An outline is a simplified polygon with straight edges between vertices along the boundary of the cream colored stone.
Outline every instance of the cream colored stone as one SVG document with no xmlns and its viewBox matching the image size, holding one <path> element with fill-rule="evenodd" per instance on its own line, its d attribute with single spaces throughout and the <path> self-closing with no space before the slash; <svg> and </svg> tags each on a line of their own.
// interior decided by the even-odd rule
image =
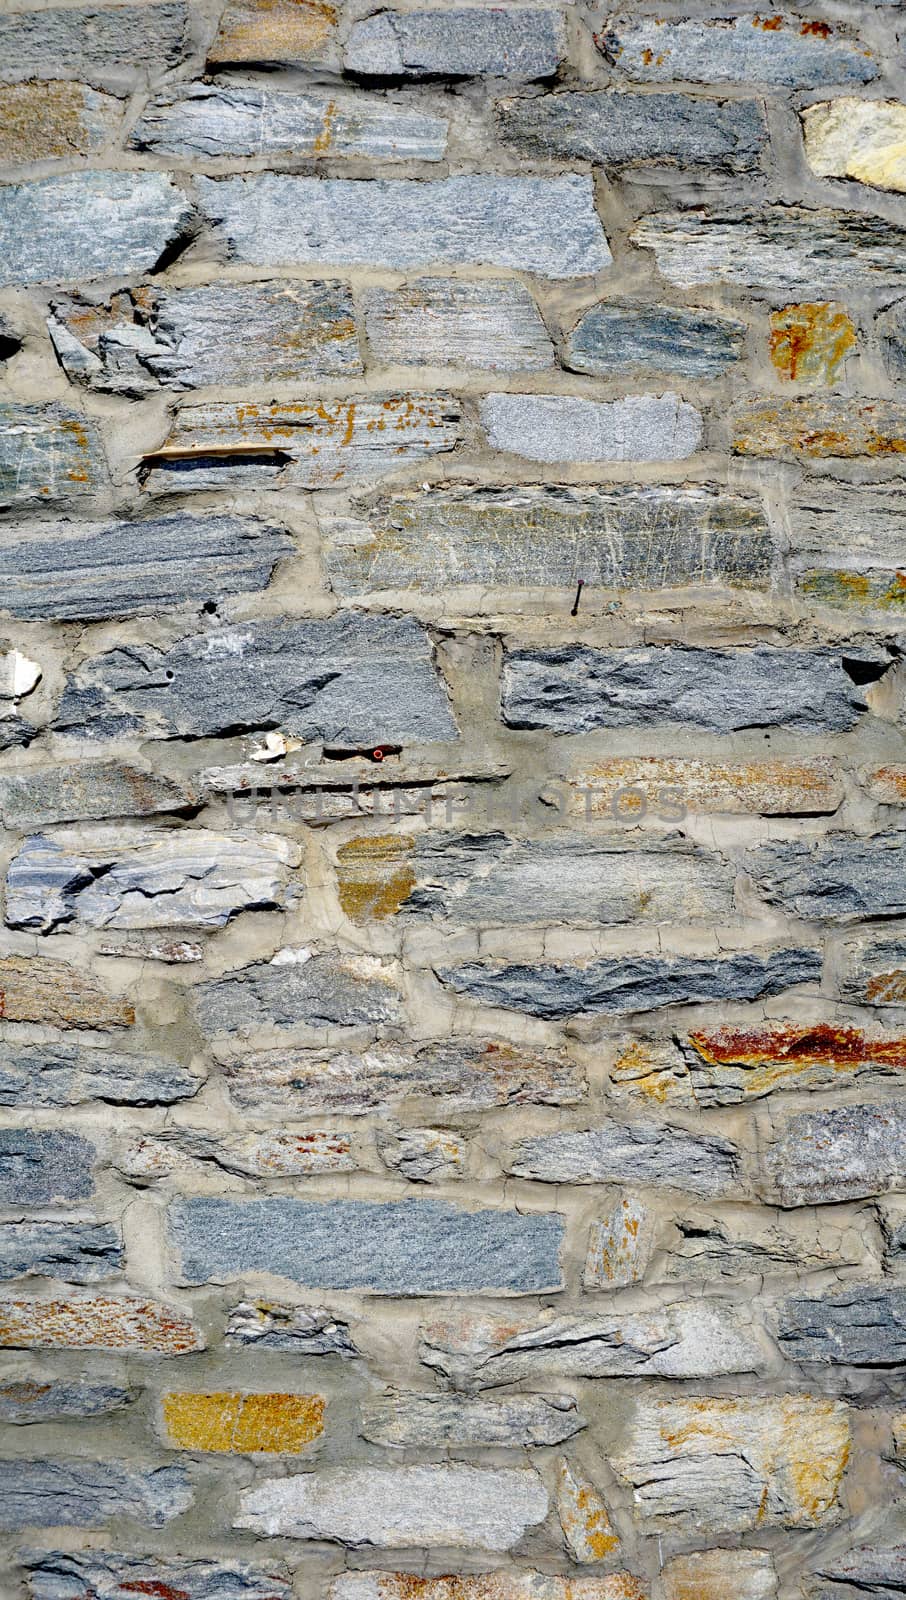
<svg viewBox="0 0 906 1600">
<path fill-rule="evenodd" d="M 874 187 L 906 193 L 906 104 L 895 101 L 879 101 L 842 97 L 807 107 L 801 114 L 807 159 L 813 171 L 820 177 L 850 178 Z"/>
</svg>

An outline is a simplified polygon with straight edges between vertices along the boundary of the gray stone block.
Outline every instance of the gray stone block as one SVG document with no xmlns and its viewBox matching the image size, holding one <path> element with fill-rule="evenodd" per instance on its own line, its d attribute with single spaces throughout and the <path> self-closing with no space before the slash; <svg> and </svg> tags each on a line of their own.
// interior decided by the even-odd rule
<svg viewBox="0 0 906 1600">
<path fill-rule="evenodd" d="M 704 168 L 725 173 L 749 172 L 759 167 L 768 142 L 764 108 L 757 100 L 717 101 L 676 93 L 646 95 L 593 90 L 498 101 L 497 116 L 500 138 L 530 155 L 584 160 L 610 169 L 650 164 Z"/>
<path fill-rule="evenodd" d="M 784 1355 L 794 1361 L 848 1366 L 894 1368 L 906 1365 L 906 1289 L 872 1283 L 848 1284 L 842 1292 L 817 1297 L 793 1296 L 784 1301 L 780 1309 L 778 1328 L 778 1340 Z"/>
<path fill-rule="evenodd" d="M 400 1021 L 402 996 L 398 968 L 375 957 L 302 951 L 283 953 L 270 962 L 259 962 L 215 981 L 200 984 L 194 992 L 200 1025 L 209 1033 L 247 1033 L 261 1027 L 290 1028 L 302 1025 L 317 1027 L 364 1025 Z"/>
<path fill-rule="evenodd" d="M 553 76 L 566 51 L 566 34 L 561 10 L 501 5 L 458 9 L 398 11 L 382 10 L 352 24 L 344 53 L 345 71 L 364 77 L 459 77 L 480 76 L 529 80 Z"/>
<path fill-rule="evenodd" d="M 131 1517 L 152 1527 L 161 1527 L 187 1509 L 194 1499 L 184 1467 L 175 1465 L 146 1470 L 119 1461 L 53 1460 L 28 1460 L 19 1458 L 0 1461 L 0 1529 L 7 1532 L 27 1528 L 75 1526 L 89 1528 L 103 1527 L 115 1518 Z"/>
<path fill-rule="evenodd" d="M 609 19 L 596 41 L 603 54 L 626 78 L 637 82 L 752 83 L 804 90 L 829 86 L 867 83 L 879 75 L 880 62 L 862 41 L 830 23 L 812 27 L 795 17 L 762 19 L 748 14 L 737 17 L 708 20 L 622 16 Z"/>
<path fill-rule="evenodd" d="M 802 919 L 835 921 L 906 915 L 906 831 L 891 831 L 866 837 L 841 832 L 831 833 L 817 840 L 798 839 L 770 841 L 746 852 L 743 861 L 759 890 L 771 904 L 782 906 Z"/>
<path fill-rule="evenodd" d="M 351 1337 L 348 1324 L 333 1317 L 332 1313 L 319 1308 L 267 1302 L 242 1302 L 234 1307 L 227 1320 L 225 1336 L 228 1343 L 267 1350 L 289 1351 L 301 1356 L 335 1356 L 341 1359 L 354 1359 L 361 1355 Z"/>
<path fill-rule="evenodd" d="M 795 1115 L 781 1125 L 763 1153 L 763 1170 L 767 1195 L 787 1207 L 843 1202 L 882 1194 L 901 1188 L 906 1180 L 906 1112 L 894 1100 L 871 1105 L 852 1105 Z"/>
<path fill-rule="evenodd" d="M 94 1146 L 79 1135 L 61 1130 L 7 1128 L 0 1129 L 0 1203 L 7 1205 L 44 1206 L 87 1197 L 94 1192 L 93 1168 L 96 1154 Z"/>
<path fill-rule="evenodd" d="M 508 394 L 489 394 L 480 404 L 480 417 L 491 448 L 542 462 L 625 461 L 685 460 L 702 445 L 703 425 L 700 413 L 674 395 L 642 395 L 604 402 L 569 396 Z"/>
<path fill-rule="evenodd" d="M 137 80 L 177 65 L 187 49 L 186 28 L 189 8 L 180 0 L 167 0 L 163 4 L 101 5 L 8 12 L 0 18 L 0 80 L 5 82 L 33 79 L 53 79 L 65 75 L 101 83 L 128 86 Z"/>
<path fill-rule="evenodd" d="M 122 1239 L 117 1229 L 110 1225 L 77 1220 L 59 1221 L 0 1222 L 0 1280 L 23 1276 L 54 1277 L 66 1282 L 84 1284 L 101 1281 L 117 1274 L 124 1266 Z"/>
<path fill-rule="evenodd" d="M 461 283 L 453 278 L 420 278 L 397 289 L 366 287 L 361 295 L 370 350 L 378 361 L 390 364 L 464 367 L 493 371 L 544 370 L 554 365 L 553 346 L 528 287 L 516 280 L 485 280 Z"/>
<path fill-rule="evenodd" d="M 168 1104 L 195 1096 L 204 1079 L 178 1062 L 144 1054 L 128 1055 L 86 1045 L 55 1042 L 44 1044 L 22 1044 L 6 1039 L 0 1057 L 0 1105 L 65 1106 L 95 1099 L 117 1104 Z"/>
<path fill-rule="evenodd" d="M 0 1382 L 0 1422 L 22 1425 L 104 1416 L 124 1408 L 134 1399 L 134 1392 L 114 1385 L 61 1380 L 49 1375 L 37 1374 Z"/>
<path fill-rule="evenodd" d="M 292 1582 L 284 1566 L 269 1558 L 266 1568 L 227 1558 L 216 1560 L 189 1560 L 164 1556 L 135 1556 L 125 1552 L 90 1549 L 80 1552 L 46 1551 L 26 1554 L 30 1600 L 135 1600 L 136 1594 L 175 1600 L 291 1600 Z"/>
<path fill-rule="evenodd" d="M 0 507 L 63 504 L 93 497 L 108 486 L 109 474 L 99 432 L 95 423 L 78 410 L 60 405 L 21 405 L 0 402 Z"/>
<path fill-rule="evenodd" d="M 697 378 L 719 377 L 742 357 L 747 330 L 745 323 L 735 319 L 669 305 L 655 306 L 625 302 L 603 301 L 587 310 L 565 340 L 562 353 L 563 365 L 573 371 L 598 376 L 615 376 L 639 371 Z"/>
<path fill-rule="evenodd" d="M 671 1125 L 654 1122 L 621 1123 L 610 1120 L 587 1131 L 550 1133 L 521 1141 L 508 1163 L 509 1172 L 541 1182 L 589 1183 L 630 1182 L 689 1190 L 700 1195 L 713 1195 L 734 1188 L 739 1182 L 739 1150 L 731 1141 L 715 1136 L 699 1135 Z"/>
<path fill-rule="evenodd" d="M 116 761 L 89 761 L 44 767 L 34 767 L 0 773 L 0 815 L 6 828 L 24 832 L 49 823 L 133 816 L 148 816 L 186 809 L 191 803 L 189 792 L 173 780 L 139 766 Z"/>
<path fill-rule="evenodd" d="M 362 1436 L 371 1442 L 393 1448 L 513 1448 L 560 1444 L 586 1427 L 586 1419 L 578 1413 L 575 1397 L 563 1395 L 512 1395 L 502 1400 L 464 1399 L 454 1395 L 411 1393 L 392 1390 L 385 1395 L 366 1400 L 362 1408 Z"/>
<path fill-rule="evenodd" d="M 191 204 L 169 175 L 161 172 L 87 171 L 15 185 L 0 185 L 0 285 L 78 282 L 93 278 L 134 275 L 153 271 L 167 250 L 187 234 L 193 215 Z"/>
<path fill-rule="evenodd" d="M 876 936 L 848 941 L 843 949 L 839 979 L 839 992 L 841 999 L 855 1004 L 881 1007 L 906 1005 L 906 939 L 895 936 L 886 937 Z"/>
</svg>

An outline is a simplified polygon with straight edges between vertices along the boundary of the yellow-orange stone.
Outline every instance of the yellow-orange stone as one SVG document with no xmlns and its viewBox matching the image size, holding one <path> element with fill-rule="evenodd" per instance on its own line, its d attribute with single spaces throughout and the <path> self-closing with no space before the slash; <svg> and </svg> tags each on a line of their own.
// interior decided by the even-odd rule
<svg viewBox="0 0 906 1600">
<path fill-rule="evenodd" d="M 856 346 L 856 329 L 842 306 L 828 302 L 791 304 L 770 315 L 770 355 L 774 367 L 784 379 L 811 387 L 834 383 L 846 356 Z"/>
<path fill-rule="evenodd" d="M 39 160 L 88 155 L 98 149 L 110 138 L 122 115 L 123 105 L 121 101 L 80 84 L 66 81 L 38 81 L 4 86 L 0 91 L 0 165 L 15 165 Z"/>
<path fill-rule="evenodd" d="M 163 1415 L 169 1442 L 187 1449 L 214 1452 L 235 1452 L 297 1453 L 323 1434 L 325 1399 L 311 1394 L 215 1392 L 208 1393 L 172 1392 L 162 1396 Z"/>
<path fill-rule="evenodd" d="M 255 63 L 284 65 L 322 61 L 329 58 L 336 37 L 337 15 L 334 7 L 319 0 L 233 0 L 226 9 L 208 56 L 209 64 Z"/>
<path fill-rule="evenodd" d="M 396 913 L 414 888 L 416 879 L 409 861 L 415 840 L 410 836 L 379 835 L 355 838 L 343 845 L 337 853 L 338 893 L 342 910 L 353 921 L 382 920 Z"/>
<path fill-rule="evenodd" d="M 66 963 L 47 958 L 10 956 L 0 961 L 0 1019 L 5 1021 L 45 1023 L 63 1028 L 101 1028 L 109 1026 L 131 1026 L 135 1020 L 134 1007 L 121 999 L 107 994 L 94 978 Z"/>
</svg>

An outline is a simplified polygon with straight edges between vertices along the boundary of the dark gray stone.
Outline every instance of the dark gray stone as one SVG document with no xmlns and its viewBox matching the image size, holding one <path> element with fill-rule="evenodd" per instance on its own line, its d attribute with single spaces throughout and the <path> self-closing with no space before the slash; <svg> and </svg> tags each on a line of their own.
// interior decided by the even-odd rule
<svg viewBox="0 0 906 1600">
<path fill-rule="evenodd" d="M 344 54 L 345 71 L 362 76 L 418 78 L 483 76 L 529 80 L 553 76 L 567 49 L 564 22 L 561 10 L 500 5 L 492 7 L 454 8 L 406 11 L 382 10 L 352 24 Z"/>
<path fill-rule="evenodd" d="M 900 301 L 887 309 L 878 319 L 878 330 L 880 334 L 884 363 L 889 377 L 895 382 L 903 382 L 906 378 L 906 301 Z"/>
<path fill-rule="evenodd" d="M 828 834 L 817 840 L 782 840 L 766 842 L 745 853 L 744 864 L 762 894 L 772 904 L 781 906 L 807 920 L 842 920 L 906 915 L 906 831 L 892 831 L 865 838 L 841 832 Z"/>
<path fill-rule="evenodd" d="M 839 1555 L 828 1553 L 819 1557 L 815 1571 L 818 1576 L 847 1586 L 844 1590 L 821 1591 L 821 1600 L 855 1600 L 855 1596 L 867 1596 L 874 1600 L 896 1600 L 906 1589 L 906 1542 L 890 1545 L 883 1536 L 876 1536 L 870 1544 L 856 1546 Z"/>
<path fill-rule="evenodd" d="M 111 1225 L 76 1220 L 72 1221 L 36 1221 L 0 1223 L 0 1280 L 29 1275 L 56 1278 L 66 1282 L 85 1284 L 101 1281 L 117 1274 L 124 1265 L 122 1241 L 118 1230 Z"/>
<path fill-rule="evenodd" d="M 34 726 L 15 713 L 8 713 L 0 716 L 0 752 L 12 748 L 28 746 L 36 736 L 37 731 Z"/>
<path fill-rule="evenodd" d="M 784 1355 L 794 1361 L 865 1367 L 894 1367 L 906 1365 L 906 1289 L 865 1283 L 848 1285 L 843 1292 L 818 1297 L 794 1296 L 785 1300 L 780 1308 L 778 1339 Z"/>
<path fill-rule="evenodd" d="M 396 289 L 367 286 L 361 295 L 369 346 L 379 362 L 404 365 L 459 366 L 482 370 L 542 370 L 553 366 L 553 346 L 529 289 L 518 280 L 485 280 L 462 282 L 449 278 L 421 277 Z"/>
<path fill-rule="evenodd" d="M 543 728 L 562 733 L 585 733 L 601 727 L 627 727 L 663 723 L 685 723 L 723 733 L 738 729 L 779 726 L 810 732 L 851 729 L 866 709 L 865 688 L 855 684 L 845 670 L 840 652 L 827 649 L 779 649 L 760 647 L 721 650 L 665 646 L 604 650 L 578 644 L 550 650 L 512 649 L 505 658 L 502 691 L 502 714 L 509 727 Z M 882 670 L 886 670 L 883 649 L 874 659 Z"/>
<path fill-rule="evenodd" d="M 587 1420 L 578 1412 L 575 1397 L 559 1395 L 513 1395 L 501 1400 L 464 1399 L 454 1395 L 391 1391 L 377 1398 L 366 1399 L 362 1407 L 362 1434 L 365 1440 L 391 1448 L 483 1448 L 547 1446 L 560 1444 L 585 1428 Z"/>
<path fill-rule="evenodd" d="M 138 1595 L 163 1600 L 291 1600 L 292 1581 L 284 1566 L 268 1558 L 266 1569 L 230 1559 L 193 1561 L 163 1556 L 135 1556 L 119 1551 L 91 1550 L 70 1553 L 51 1551 L 26 1554 L 30 1600 L 135 1600 Z"/>
<path fill-rule="evenodd" d="M 872 1105 L 850 1105 L 822 1111 L 802 1113 L 789 1118 L 766 1149 L 763 1160 L 766 1183 L 771 1196 L 776 1195 L 782 1206 L 825 1204 L 879 1195 L 902 1187 L 906 1176 L 906 1111 L 894 1101 Z"/>
<path fill-rule="evenodd" d="M 32 524 L 0 529 L 0 610 L 26 620 L 90 620 L 138 615 L 188 603 L 213 600 L 266 588 L 278 561 L 295 554 L 295 544 L 283 530 L 254 518 L 225 515 L 195 516 L 182 513 L 136 522 Z"/>
<path fill-rule="evenodd" d="M 734 1187 L 738 1183 L 739 1153 L 735 1145 L 723 1138 L 695 1134 L 669 1124 L 646 1122 L 624 1124 L 610 1120 L 587 1131 L 551 1133 L 524 1140 L 517 1147 L 507 1169 L 514 1174 L 544 1182 L 589 1183 L 629 1182 L 686 1189 L 702 1195 L 713 1195 Z"/>
<path fill-rule="evenodd" d="M 525 1214 L 504 1210 L 465 1211 L 442 1201 L 425 1200 L 378 1203 L 355 1201 L 306 1202 L 278 1197 L 245 1202 L 197 1197 L 176 1203 L 170 1210 L 172 1236 L 181 1256 L 181 1282 L 197 1284 L 259 1271 L 291 1279 L 310 1288 L 353 1289 L 392 1295 L 416 1295 L 451 1292 L 537 1293 L 561 1287 L 559 1256 L 564 1221 L 557 1213 Z"/>
<path fill-rule="evenodd" d="M 68 680 L 56 722 L 56 729 L 85 737 L 116 737 L 128 733 L 167 738 L 199 737 L 277 727 L 291 735 L 357 747 L 457 738 L 457 733 L 424 630 L 411 619 L 343 614 L 324 620 L 275 619 L 246 623 L 189 636 L 166 649 L 137 645 L 110 651 L 87 661 Z"/>
<path fill-rule="evenodd" d="M 301 1356 L 334 1356 L 344 1359 L 356 1359 L 360 1353 L 351 1337 L 348 1324 L 334 1318 L 331 1313 L 322 1309 L 268 1302 L 240 1302 L 229 1314 L 225 1334 L 228 1342 L 268 1350 L 290 1351 Z"/>
<path fill-rule="evenodd" d="M 374 958 L 332 953 L 313 955 L 303 951 L 304 959 L 281 959 L 253 964 L 221 979 L 199 985 L 194 992 L 199 1022 L 206 1032 L 247 1033 L 259 1027 L 290 1028 L 301 1025 L 322 1027 L 334 1024 L 349 1026 L 399 1021 L 401 1012 L 401 993 L 397 969 Z"/>
<path fill-rule="evenodd" d="M 25 832 L 48 823 L 133 816 L 142 817 L 184 809 L 191 804 L 190 794 L 173 780 L 139 766 L 115 761 L 88 761 L 48 767 L 33 767 L 0 773 L 0 814 L 6 827 Z"/>
<path fill-rule="evenodd" d="M 55 404 L 47 406 L 0 403 L 0 506 L 51 505 L 93 497 L 108 485 L 109 475 L 99 432 L 93 420 L 87 419 L 81 411 Z"/>
<path fill-rule="evenodd" d="M 132 1517 L 153 1527 L 161 1527 L 192 1505 L 193 1497 L 184 1467 L 174 1465 L 146 1471 L 119 1461 L 53 1460 L 27 1460 L 19 1458 L 0 1461 L 0 1529 L 7 1532 L 32 1527 L 99 1527 L 120 1516 Z"/>
<path fill-rule="evenodd" d="M 114 1385 L 70 1382 L 49 1376 L 37 1375 L 33 1377 L 0 1381 L 0 1422 L 25 1425 L 101 1416 L 123 1409 L 133 1398 L 133 1392 Z"/>
<path fill-rule="evenodd" d="M 742 357 L 747 329 L 743 322 L 710 313 L 666 305 L 657 306 L 605 300 L 587 310 L 563 343 L 562 361 L 568 369 L 601 377 L 638 371 L 707 378 L 719 376 Z"/>
<path fill-rule="evenodd" d="M 169 175 L 161 172 L 87 171 L 15 185 L 0 185 L 0 284 L 76 282 L 94 278 L 152 273 L 169 248 L 188 233 L 193 216 L 191 204 Z"/>
<path fill-rule="evenodd" d="M 156 75 L 178 64 L 186 51 L 187 6 L 180 0 L 168 0 L 162 4 L 110 5 L 7 12 L 0 20 L 0 80 L 7 82 L 32 79 L 54 79 L 70 76 L 95 83 L 127 86 L 150 74 Z"/>
<path fill-rule="evenodd" d="M 503 140 L 537 156 L 584 160 L 610 168 L 655 163 L 688 168 L 697 166 L 726 173 L 751 171 L 758 166 L 767 144 L 767 130 L 763 106 L 756 100 L 720 101 L 696 98 L 680 93 L 638 95 L 605 91 L 583 91 L 501 101 L 497 108 L 498 128 Z"/>
<path fill-rule="evenodd" d="M 77 1134 L 63 1131 L 0 1128 L 0 1204 L 40 1206 L 88 1197 L 94 1190 L 93 1167 L 96 1154 L 94 1146 Z"/>
<path fill-rule="evenodd" d="M 81 1044 L 53 1043 L 36 1045 L 19 1044 L 5 1038 L 0 1055 L 0 1105 L 65 1106 L 95 1099 L 117 1104 L 169 1104 L 194 1096 L 204 1079 L 178 1062 L 143 1054 L 129 1055 Z"/>
<path fill-rule="evenodd" d="M 622 75 L 633 81 L 651 83 L 673 82 L 766 84 L 802 90 L 867 83 L 879 75 L 879 60 L 860 40 L 827 23 L 812 27 L 795 17 L 763 19 L 748 14 L 715 20 L 650 17 L 612 17 L 596 40 L 600 50 Z"/>
<path fill-rule="evenodd" d="M 795 948 L 775 951 L 766 956 L 744 952 L 722 958 L 635 956 L 600 957 L 581 966 L 549 963 L 523 964 L 475 961 L 436 971 L 440 980 L 455 991 L 487 1005 L 553 1019 L 584 1013 L 620 1014 L 716 1000 L 751 1000 L 775 994 L 801 983 L 817 982 L 821 975 L 821 956 L 818 950 Z"/>
</svg>

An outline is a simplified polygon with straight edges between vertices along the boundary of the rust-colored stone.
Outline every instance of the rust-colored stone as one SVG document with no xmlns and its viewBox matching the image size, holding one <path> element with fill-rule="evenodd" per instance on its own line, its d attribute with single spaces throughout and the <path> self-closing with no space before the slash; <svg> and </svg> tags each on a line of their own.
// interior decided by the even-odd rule
<svg viewBox="0 0 906 1600">
<path fill-rule="evenodd" d="M 204 1342 L 198 1330 L 187 1316 L 169 1306 L 135 1297 L 83 1297 L 64 1300 L 0 1299 L 0 1347 L 12 1348 L 79 1349 L 104 1349 L 176 1356 L 204 1349 Z"/>
<path fill-rule="evenodd" d="M 338 892 L 341 908 L 352 921 L 359 922 L 384 919 L 397 913 L 415 885 L 415 875 L 410 862 L 415 840 L 409 836 L 381 835 L 354 838 L 339 848 L 337 855 Z"/>
<path fill-rule="evenodd" d="M 781 1087 L 807 1087 L 810 1079 L 823 1080 L 828 1072 L 851 1076 L 874 1067 L 886 1072 L 906 1071 L 906 1035 L 877 1037 L 856 1028 L 838 1028 L 828 1024 L 798 1025 L 784 1023 L 747 1029 L 729 1026 L 691 1031 L 687 1038 L 703 1061 L 713 1067 L 741 1067 L 746 1069 L 739 1082 L 743 1096 L 758 1097 Z"/>
<path fill-rule="evenodd" d="M 583 1280 L 585 1288 L 610 1288 L 626 1286 L 643 1278 L 651 1247 L 648 1235 L 648 1213 L 641 1203 L 630 1196 L 623 1195 L 606 1218 L 591 1224 Z"/>
<path fill-rule="evenodd" d="M 740 406 L 731 420 L 732 449 L 735 454 L 764 458 L 802 457 L 807 459 L 872 457 L 885 459 L 906 454 L 906 406 L 887 399 L 858 399 L 834 395 L 824 398 L 806 397 L 783 401 L 747 403 Z"/>
<path fill-rule="evenodd" d="M 320 1395 L 287 1393 L 191 1392 L 169 1392 L 162 1397 L 163 1418 L 169 1442 L 186 1449 L 211 1452 L 250 1453 L 298 1453 L 323 1434 L 325 1401 Z"/>
<path fill-rule="evenodd" d="M 882 803 L 896 805 L 906 805 L 906 764 L 889 764 L 869 770 L 864 776 L 865 788 L 872 798 Z"/>
<path fill-rule="evenodd" d="M 15 165 L 41 160 L 89 155 L 100 148 L 112 134 L 122 114 L 123 102 L 78 83 L 63 81 L 38 81 L 0 87 L 0 165 Z"/>
<path fill-rule="evenodd" d="M 0 1021 L 43 1023 L 63 1028 L 99 1028 L 134 1025 L 135 1009 L 121 998 L 107 994 L 93 978 L 66 963 L 43 957 L 9 956 L 0 960 Z"/>
<path fill-rule="evenodd" d="M 211 66 L 247 63 L 292 65 L 297 64 L 328 64 L 335 55 L 337 11 L 323 0 L 230 0 L 208 55 L 208 61 Z"/>
<path fill-rule="evenodd" d="M 833 384 L 847 355 L 856 346 L 856 330 L 844 308 L 832 302 L 791 304 L 770 315 L 770 360 L 783 379 L 810 387 Z"/>
<path fill-rule="evenodd" d="M 654 757 L 619 757 L 597 763 L 568 778 L 567 810 L 570 816 L 617 821 L 638 820 L 645 816 L 667 821 L 687 813 L 734 813 L 787 815 L 836 811 L 844 795 L 834 760 L 823 757 L 800 761 L 777 760 L 736 762 Z"/>
</svg>

